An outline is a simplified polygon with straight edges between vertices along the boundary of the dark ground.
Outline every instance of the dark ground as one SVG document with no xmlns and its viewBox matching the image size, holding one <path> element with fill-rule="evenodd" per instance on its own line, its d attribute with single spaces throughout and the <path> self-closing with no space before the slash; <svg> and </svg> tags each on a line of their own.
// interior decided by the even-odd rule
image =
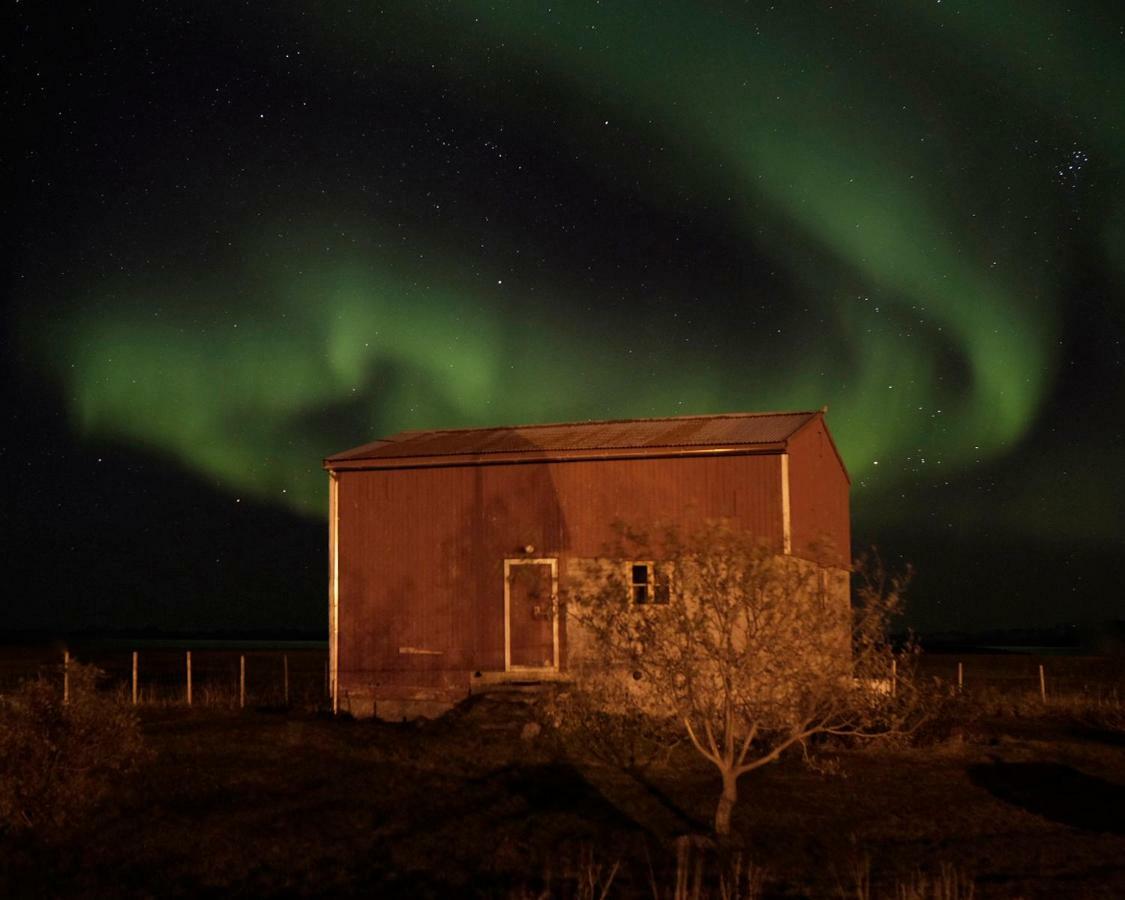
<svg viewBox="0 0 1125 900">
<path fill-rule="evenodd" d="M 622 860 L 610 897 L 651 896 L 649 859 L 664 897 L 673 889 L 674 835 L 707 829 L 718 787 L 716 777 L 690 754 L 652 775 L 648 786 L 610 769 L 573 762 L 546 732 L 529 739 L 520 735 L 530 713 L 523 702 L 486 696 L 424 726 L 335 720 L 314 713 L 142 706 L 143 729 L 156 756 L 118 792 L 112 804 L 61 847 L 10 840 L 0 844 L 0 896 L 364 895 L 384 897 L 535 896 L 546 881 L 554 896 L 576 896 L 576 877 Z M 827 757 L 837 771 L 822 775 L 794 757 L 746 777 L 734 826 L 752 861 L 766 869 L 766 896 L 854 896 L 855 872 L 869 864 L 874 897 L 892 896 L 896 885 L 948 863 L 975 881 L 977 897 L 1125 897 L 1125 743 L 1120 733 L 1078 727 L 1066 718 L 1008 717 L 977 722 L 920 748 L 876 751 L 838 750 Z"/>
</svg>

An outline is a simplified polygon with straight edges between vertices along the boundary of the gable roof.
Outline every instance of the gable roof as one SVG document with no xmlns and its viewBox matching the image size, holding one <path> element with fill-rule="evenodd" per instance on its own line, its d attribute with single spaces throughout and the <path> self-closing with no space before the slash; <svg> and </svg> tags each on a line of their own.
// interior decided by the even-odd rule
<svg viewBox="0 0 1125 900">
<path fill-rule="evenodd" d="M 407 431 L 325 458 L 326 469 L 392 468 L 422 465 L 451 465 L 615 457 L 684 455 L 729 452 L 784 452 L 789 438 L 823 412 L 776 412 L 768 413 L 739 413 L 646 419 L 635 419 L 481 428 Z"/>
</svg>

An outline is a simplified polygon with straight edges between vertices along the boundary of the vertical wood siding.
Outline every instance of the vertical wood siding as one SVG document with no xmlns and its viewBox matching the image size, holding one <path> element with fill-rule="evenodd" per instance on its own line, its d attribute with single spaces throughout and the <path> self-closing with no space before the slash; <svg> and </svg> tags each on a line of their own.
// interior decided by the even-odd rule
<svg viewBox="0 0 1125 900">
<path fill-rule="evenodd" d="M 530 545 L 536 558 L 559 558 L 559 578 L 564 581 L 567 559 L 596 557 L 612 539 L 615 520 L 641 526 L 672 521 L 686 528 L 709 518 L 724 517 L 780 547 L 782 538 L 781 489 L 776 454 L 642 459 L 384 470 L 343 471 L 339 473 L 339 677 L 342 688 L 366 686 L 387 694 L 395 685 L 424 686 L 452 693 L 467 691 L 472 672 L 504 670 L 504 558 L 525 556 Z M 822 478 L 815 446 L 794 456 L 792 479 L 795 539 L 828 522 L 847 545 L 847 491 L 828 502 L 815 499 L 800 482 L 807 477 Z M 564 669 L 566 645 L 565 620 L 559 634 Z"/>
</svg>

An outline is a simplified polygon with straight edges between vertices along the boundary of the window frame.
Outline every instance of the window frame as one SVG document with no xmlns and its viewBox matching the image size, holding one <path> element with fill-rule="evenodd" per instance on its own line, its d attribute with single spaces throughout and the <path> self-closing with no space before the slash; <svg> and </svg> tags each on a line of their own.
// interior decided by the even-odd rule
<svg viewBox="0 0 1125 900">
<path fill-rule="evenodd" d="M 663 582 L 665 590 L 663 599 L 661 599 L 659 589 L 661 582 L 661 569 L 653 559 L 635 559 L 625 561 L 625 577 L 627 601 L 633 607 L 665 606 L 671 601 L 670 573 L 665 572 Z M 645 581 L 637 581 L 635 569 L 642 566 L 645 568 Z M 637 600 L 637 589 L 643 589 L 645 599 Z"/>
</svg>

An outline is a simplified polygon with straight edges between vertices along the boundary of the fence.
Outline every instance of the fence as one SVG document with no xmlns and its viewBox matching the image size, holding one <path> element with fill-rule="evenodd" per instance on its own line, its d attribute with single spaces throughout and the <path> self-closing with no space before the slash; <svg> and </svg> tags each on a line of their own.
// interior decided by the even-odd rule
<svg viewBox="0 0 1125 900">
<path fill-rule="evenodd" d="M 71 661 L 94 665 L 106 674 L 99 689 L 118 692 L 124 701 L 136 704 L 173 704 L 240 707 L 320 707 L 328 698 L 327 652 L 319 647 L 237 648 L 194 647 L 190 649 L 166 647 L 135 649 L 78 646 L 71 648 L 0 648 L 0 693 L 13 689 L 25 678 L 41 676 L 62 678 L 65 698 L 69 687 L 67 670 Z"/>
<path fill-rule="evenodd" d="M 320 707 L 329 699 L 327 650 L 321 645 L 294 644 L 286 646 L 222 647 L 142 647 L 138 649 L 79 644 L 73 647 L 0 647 L 0 694 L 13 689 L 24 679 L 39 675 L 64 678 L 67 659 L 94 665 L 107 674 L 102 689 L 120 692 L 126 702 L 195 705 Z M 1038 697 L 1044 702 L 1079 696 L 1094 700 L 1125 701 L 1125 658 L 1026 654 L 923 653 L 916 662 L 918 677 L 967 694 L 986 691 L 1012 697 Z M 894 691 L 894 672 L 889 679 L 889 689 Z"/>
<path fill-rule="evenodd" d="M 1080 696 L 1095 700 L 1125 700 L 1125 659 L 1118 657 L 1105 657 L 1011 653 L 923 653 L 917 660 L 917 674 L 926 681 L 935 681 L 946 686 L 952 691 L 967 693 L 986 691 L 1011 697 L 1035 695 L 1045 702 L 1062 698 Z"/>
</svg>

